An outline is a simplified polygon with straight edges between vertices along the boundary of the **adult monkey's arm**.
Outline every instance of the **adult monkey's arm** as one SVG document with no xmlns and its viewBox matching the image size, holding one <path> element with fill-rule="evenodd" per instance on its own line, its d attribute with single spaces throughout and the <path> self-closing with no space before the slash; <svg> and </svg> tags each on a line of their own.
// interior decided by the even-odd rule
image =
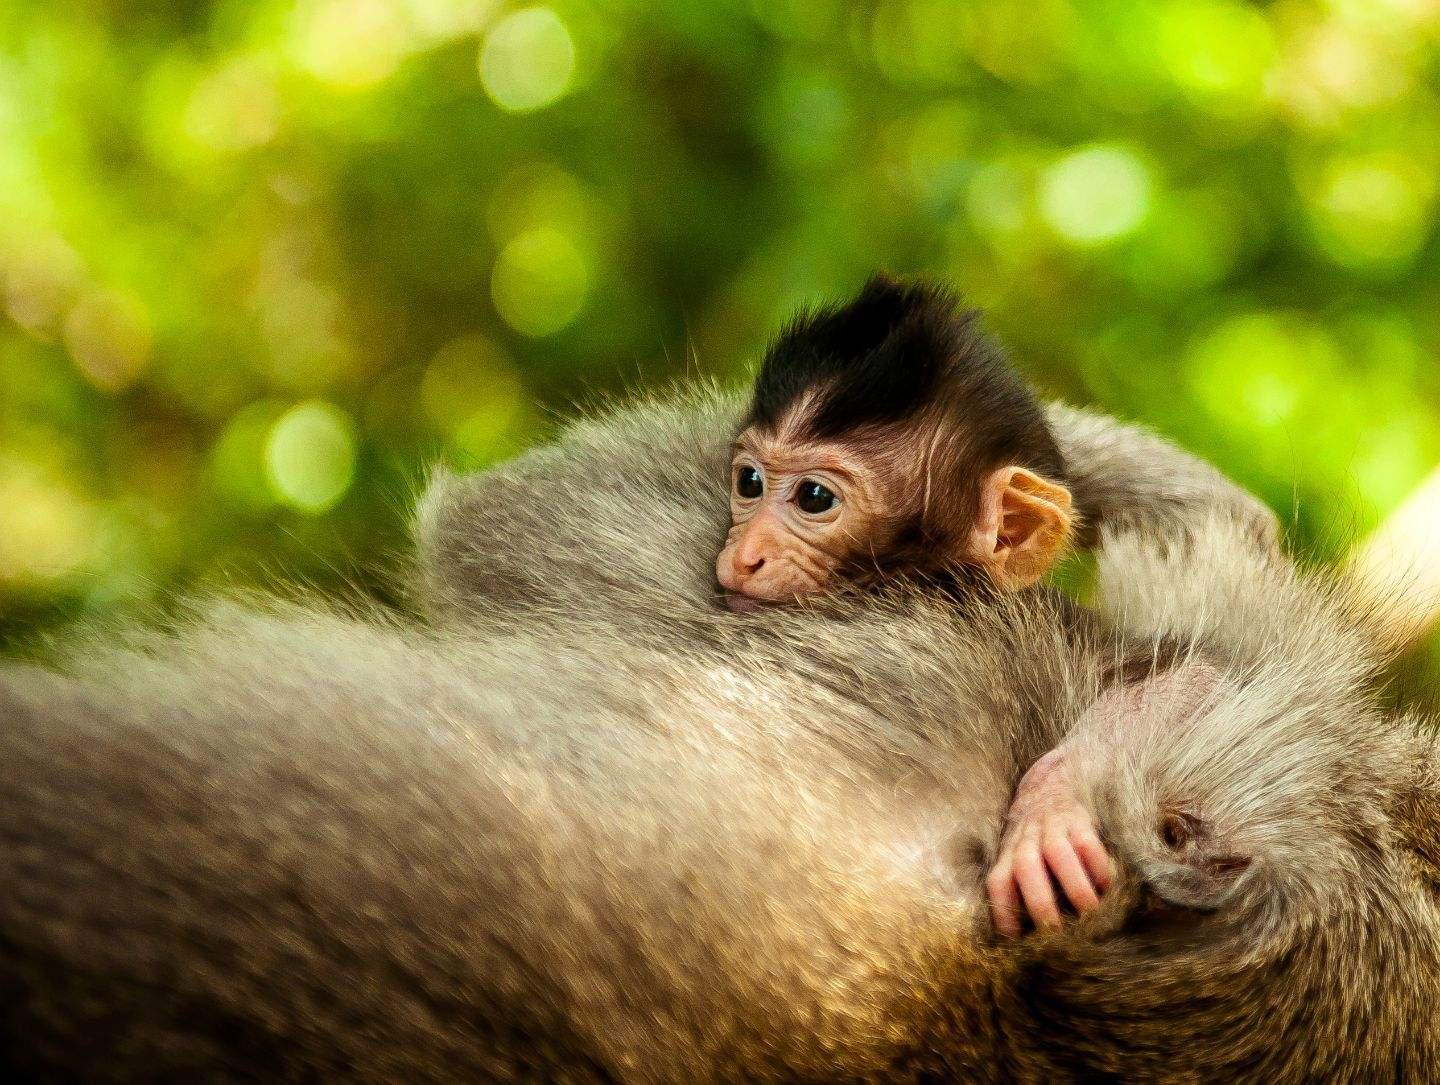
<svg viewBox="0 0 1440 1085">
<path fill-rule="evenodd" d="M 1276 519 L 1266 507 L 1209 465 L 1140 429 L 1057 405 L 1050 415 L 1099 548 L 1097 606 L 1129 634 L 1156 638 L 1155 664 L 1119 674 L 1038 767 L 1064 762 L 1061 784 L 1096 821 L 1117 859 L 1141 871 L 1149 887 L 1177 906 L 1216 908 L 1247 878 L 1264 867 L 1266 818 L 1314 802 L 1318 817 L 1322 795 L 1348 763 L 1376 765 L 1399 729 L 1374 711 L 1369 695 L 1378 654 L 1343 593 L 1328 581 L 1302 575 L 1277 547 Z M 1357 821 L 1368 802 L 1356 800 Z"/>
<path fill-rule="evenodd" d="M 1259 548 L 1272 551 L 1278 534 L 1276 517 L 1263 503 L 1227 478 L 1215 467 L 1142 428 L 1056 402 L 1047 408 L 1048 419 L 1066 462 L 1077 506 L 1085 520 L 1081 523 L 1081 542 L 1091 546 L 1100 541 L 1101 533 L 1142 532 L 1169 546 L 1189 538 L 1218 514 L 1235 520 Z"/>
<path fill-rule="evenodd" d="M 1160 638 L 1152 666 L 1121 669 L 1080 714 L 1052 758 L 1063 766 L 1042 802 L 1069 799 L 1097 826 L 1117 867 L 1117 880 L 1096 910 L 1071 931 L 1021 944 L 1028 998 L 1043 1020 L 1089 1025 L 1076 1056 L 1111 1042 L 1132 1053 L 1125 1065 L 1099 1064 L 1128 1077 L 1295 1080 L 1434 1077 L 1440 1055 L 1440 983 L 1433 866 L 1415 829 L 1435 812 L 1433 753 L 1411 722 L 1382 715 L 1369 693 L 1376 652 L 1341 590 L 1325 578 L 1303 575 L 1278 551 L 1272 514 L 1212 468 L 1145 432 L 1058 406 L 1050 414 L 1099 549 L 1099 608 L 1129 633 Z M 1183 1032 L 1197 1060 L 1190 1067 L 1146 1060 Z M 1114 982 L 1146 969 L 1146 985 Z"/>
<path fill-rule="evenodd" d="M 1336 580 L 1301 574 L 1280 549 L 1278 519 L 1267 506 L 1207 463 L 1143 429 L 1057 403 L 1049 408 L 1049 418 L 1068 463 L 1078 506 L 1084 519 L 1082 542 L 1099 548 L 1096 607 L 1129 632 L 1202 645 L 1218 663 L 1244 661 L 1288 652 L 1338 670 L 1351 688 L 1371 680 L 1384 660 L 1367 605 Z"/>
<path fill-rule="evenodd" d="M 1191 644 L 1195 615 L 1207 613 L 1209 595 L 1223 582 L 1197 548 L 1213 549 L 1217 534 L 1224 541 L 1224 564 L 1276 556 L 1276 520 L 1269 510 L 1209 465 L 1140 428 L 1058 404 L 1048 408 L 1048 418 L 1065 460 L 1080 516 L 1082 543 L 1102 546 L 1098 609 L 1123 629 L 1157 641 L 1153 666 L 1143 650 L 1116 669 L 1120 682 L 1097 692 L 1093 707 L 1072 724 L 1072 733 L 1031 765 L 1017 787 L 1000 850 L 986 884 L 998 930 L 1018 936 L 1025 913 L 1040 927 L 1056 927 L 1062 922 L 1062 898 L 1082 913 L 1097 909 L 1115 874 L 1094 812 L 1076 782 L 1081 746 L 1094 768 L 1111 768 L 1125 742 L 1127 721 L 1155 702 L 1181 706 L 1215 690 L 1214 667 L 1187 661 L 1174 665 L 1175 644 Z M 1179 558 L 1179 579 L 1190 584 L 1185 615 L 1145 598 L 1146 606 L 1134 606 L 1141 596 L 1176 592 L 1176 569 L 1157 577 L 1148 565 L 1155 558 Z M 1162 656 L 1173 657 L 1165 668 L 1157 666 Z"/>
</svg>

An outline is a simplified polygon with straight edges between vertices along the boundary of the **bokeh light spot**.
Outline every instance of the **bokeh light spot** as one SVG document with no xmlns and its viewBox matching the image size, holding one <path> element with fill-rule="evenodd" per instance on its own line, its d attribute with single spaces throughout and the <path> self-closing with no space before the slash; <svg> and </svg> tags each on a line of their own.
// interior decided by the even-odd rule
<svg viewBox="0 0 1440 1085">
<path fill-rule="evenodd" d="M 206 77 L 195 87 L 185 108 L 182 124 L 185 132 L 195 143 L 217 152 L 238 152 L 262 146 L 274 139 L 279 129 L 281 103 L 273 72 L 260 62 L 250 58 L 240 58 L 225 65 Z"/>
<path fill-rule="evenodd" d="M 550 225 L 565 231 L 585 229 L 589 215 L 587 193 L 574 175 L 547 161 L 527 162 L 511 170 L 496 183 L 486 206 L 486 218 L 492 236 L 500 246 L 528 229 L 539 225 Z"/>
<path fill-rule="evenodd" d="M 1271 26 L 1263 14 L 1246 5 L 1225 0 L 1178 0 L 1160 7 L 1160 52 L 1173 80 L 1196 104 L 1214 113 L 1225 114 L 1252 113 L 1262 106 L 1266 77 L 1276 57 L 1276 47 Z"/>
<path fill-rule="evenodd" d="M 82 261 L 73 248 L 52 234 L 18 239 L 14 251 L 5 251 L 0 262 L 0 285 L 3 289 L 5 311 L 19 326 L 36 335 L 49 335 L 85 279 Z"/>
<path fill-rule="evenodd" d="M 318 80 L 337 89 L 357 90 L 371 87 L 385 80 L 395 72 L 410 46 L 410 27 L 403 11 L 394 0 L 307 0 L 296 9 L 292 31 L 292 47 L 298 64 Z"/>
<path fill-rule="evenodd" d="M 954 11 L 963 12 L 965 17 L 955 28 L 962 34 L 975 58 L 987 71 L 1005 81 L 1015 83 L 1042 83 L 1056 77 L 1072 44 L 1075 28 L 1081 17 L 1074 4 L 1065 0 L 1028 0 L 1024 3 L 957 5 L 949 2 L 935 3 L 931 1 L 918 6 L 921 14 L 917 21 L 921 27 L 948 30 L 939 20 Z"/>
<path fill-rule="evenodd" d="M 264 462 L 266 443 L 274 422 L 285 411 L 285 406 L 277 401 L 263 400 L 245 406 L 230 418 L 211 449 L 210 460 L 211 486 L 220 498 L 232 508 L 249 512 L 259 512 L 272 508 L 276 500 L 265 475 Z"/>
<path fill-rule="evenodd" d="M 483 27 L 500 0 L 405 0 L 405 6 L 416 29 L 424 37 L 432 41 L 441 41 L 477 32 Z"/>
<path fill-rule="evenodd" d="M 1275 432 L 1294 419 L 1303 406 L 1313 402 L 1317 381 L 1336 366 L 1337 348 L 1323 330 L 1300 318 L 1281 313 L 1255 312 L 1230 318 L 1196 343 L 1188 355 L 1192 382 L 1201 400 L 1214 417 L 1236 432 L 1253 435 Z"/>
<path fill-rule="evenodd" d="M 149 320 L 142 306 L 133 298 L 113 292 L 92 293 L 79 301 L 68 314 L 64 326 L 65 343 L 77 368 L 90 383 L 103 391 L 116 392 L 130 385 L 144 370 L 150 361 L 152 342 Z"/>
<path fill-rule="evenodd" d="M 478 335 L 467 335 L 450 342 L 440 350 L 425 371 L 420 388 L 421 405 L 428 419 L 446 435 L 453 435 L 479 414 L 489 412 L 496 403 L 504 404 L 513 414 L 514 405 L 524 396 L 520 377 L 509 360 L 489 339 Z"/>
<path fill-rule="evenodd" d="M 538 227 L 519 234 L 502 250 L 492 275 L 492 296 L 498 312 L 515 330 L 532 337 L 542 337 L 558 332 L 574 320 L 584 306 L 589 282 L 589 271 L 586 260 L 569 235 L 551 227 Z"/>
<path fill-rule="evenodd" d="M 1274 80 L 1274 94 L 1279 104 L 1297 119 L 1315 128 L 1338 124 L 1350 110 L 1364 109 L 1392 102 L 1412 90 L 1414 75 L 1410 51 L 1397 43 L 1393 37 L 1387 39 L 1367 34 L 1336 20 L 1316 27 L 1291 44 Z"/>
<path fill-rule="evenodd" d="M 1080 247 L 1104 244 L 1129 234 L 1143 222 L 1150 206 L 1152 185 L 1149 170 L 1134 153 L 1123 147 L 1102 145 L 1085 148 L 1068 154 L 1052 165 L 1042 177 L 1039 194 L 1041 212 L 1053 229 L 1070 243 Z"/>
<path fill-rule="evenodd" d="M 90 559 L 97 534 L 95 511 L 62 480 L 34 464 L 12 457 L 0 457 L 0 586 L 12 588 L 34 588 L 78 574 Z"/>
<path fill-rule="evenodd" d="M 356 448 L 354 425 L 347 414 L 328 402 L 313 400 L 298 404 L 279 417 L 269 431 L 264 451 L 266 477 L 276 497 L 284 504 L 308 514 L 317 514 L 330 508 L 343 497 L 352 484 L 355 470 Z"/>
<path fill-rule="evenodd" d="M 1318 241 L 1327 254 L 1338 263 L 1353 266 L 1405 264 L 1416 255 L 1428 231 L 1434 194 L 1434 180 L 1414 161 L 1401 153 L 1383 153 L 1333 160 L 1322 171 L 1308 204 Z"/>
<path fill-rule="evenodd" d="M 562 97 L 568 90 L 575 66 L 575 49 L 569 30 L 556 12 L 543 5 L 515 11 L 495 24 L 486 35 L 479 59 L 480 80 L 491 98 L 504 109 L 514 112 L 527 112 L 541 109 Z"/>
<path fill-rule="evenodd" d="M 420 402 L 428 421 L 445 434 L 453 463 L 462 469 L 479 469 L 520 450 L 534 433 L 535 421 L 521 376 L 507 356 L 486 337 L 471 334 L 457 338 L 441 349 L 426 369 L 420 385 Z"/>
<path fill-rule="evenodd" d="M 477 469 L 510 457 L 524 448 L 536 421 L 523 400 L 493 399 L 471 415 L 452 435 L 451 446 L 462 469 Z"/>
</svg>

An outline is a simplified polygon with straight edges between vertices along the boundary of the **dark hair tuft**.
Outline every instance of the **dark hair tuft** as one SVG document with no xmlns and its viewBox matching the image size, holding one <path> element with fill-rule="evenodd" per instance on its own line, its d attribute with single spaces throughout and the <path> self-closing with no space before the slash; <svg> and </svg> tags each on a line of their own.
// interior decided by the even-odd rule
<svg viewBox="0 0 1440 1085">
<path fill-rule="evenodd" d="M 967 430 L 967 445 L 978 469 L 1008 461 L 1027 466 L 1058 480 L 1063 477 L 1063 464 L 1033 393 L 1010 366 L 1000 349 L 979 328 L 978 312 L 963 309 L 952 292 L 929 282 L 902 282 L 876 274 L 851 302 L 801 313 L 789 322 L 768 349 L 755 382 L 749 425 L 774 429 L 809 390 L 820 396 L 802 420 L 804 435 L 823 441 L 867 428 L 901 422 L 927 405 L 939 405 L 955 415 L 955 424 Z"/>
</svg>

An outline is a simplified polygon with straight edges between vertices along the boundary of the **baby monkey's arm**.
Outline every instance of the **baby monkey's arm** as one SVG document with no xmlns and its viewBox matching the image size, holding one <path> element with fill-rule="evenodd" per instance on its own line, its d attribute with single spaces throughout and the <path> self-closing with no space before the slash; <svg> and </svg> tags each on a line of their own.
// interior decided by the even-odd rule
<svg viewBox="0 0 1440 1085">
<path fill-rule="evenodd" d="M 1062 742 L 1032 765 L 1017 787 L 1002 838 L 997 860 L 985 884 L 997 930 L 1009 937 L 1019 936 L 1025 913 L 1039 930 L 1059 926 L 1063 918 L 1056 887 L 1079 915 L 1095 909 L 1114 879 L 1114 869 L 1092 814 L 1093 800 L 1078 783 L 1077 771 L 1085 762 L 1120 763 L 1146 730 L 1158 727 L 1173 729 L 1187 725 L 1213 698 L 1221 680 L 1220 671 L 1199 657 L 1188 657 L 1130 680 L 1124 677 L 1099 696 Z"/>
</svg>

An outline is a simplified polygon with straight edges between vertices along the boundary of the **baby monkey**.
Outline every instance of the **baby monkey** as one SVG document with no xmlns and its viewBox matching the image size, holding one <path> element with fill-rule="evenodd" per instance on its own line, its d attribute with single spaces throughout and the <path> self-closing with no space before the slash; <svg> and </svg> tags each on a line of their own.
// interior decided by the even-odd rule
<svg viewBox="0 0 1440 1085">
<path fill-rule="evenodd" d="M 717 563 L 717 577 L 733 610 L 794 601 L 843 581 L 860 583 L 899 574 L 931 575 L 966 566 L 982 570 L 997 587 L 1013 591 L 1036 582 L 1068 547 L 1072 517 L 1062 458 L 1033 395 L 951 294 L 931 285 L 900 283 L 877 275 L 851 303 L 796 317 L 768 349 L 755 383 L 752 407 L 733 450 L 731 495 L 732 527 Z"/>
<path fill-rule="evenodd" d="M 1067 550 L 1074 521 L 1062 457 L 1034 395 L 952 295 L 939 287 L 876 276 L 849 303 L 797 316 L 768 348 L 756 380 L 751 408 L 734 446 L 730 494 L 732 524 L 715 569 L 730 608 L 742 612 L 801 599 L 841 583 L 863 583 L 897 575 L 944 576 L 967 567 L 999 590 L 1016 591 L 1037 582 Z M 1087 814 L 1057 782 L 1065 777 L 1054 750 L 1026 774 L 1011 812 L 1000 859 L 986 884 L 999 931 L 1018 935 L 1021 902 L 1039 927 L 1059 924 L 1055 885 L 1081 913 L 1096 907 L 1111 878 L 1110 862 Z"/>
</svg>

